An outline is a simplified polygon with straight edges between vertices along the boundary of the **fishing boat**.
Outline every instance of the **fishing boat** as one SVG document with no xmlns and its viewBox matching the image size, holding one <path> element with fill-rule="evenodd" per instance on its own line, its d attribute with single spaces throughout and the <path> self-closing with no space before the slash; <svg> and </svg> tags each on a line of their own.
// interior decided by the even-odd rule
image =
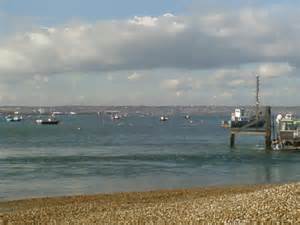
<svg viewBox="0 0 300 225">
<path fill-rule="evenodd" d="M 226 127 L 231 126 L 229 127 L 234 128 L 241 129 L 239 128 L 247 129 L 251 128 L 256 129 L 263 128 L 265 124 L 265 119 L 263 114 L 261 110 L 260 109 L 259 84 L 260 84 L 259 80 L 259 76 L 257 74 L 256 79 L 256 93 L 255 112 L 251 111 L 246 111 L 245 108 L 241 107 L 242 108 L 236 108 L 231 114 L 231 118 L 228 122 L 223 121 L 221 125 L 222 127 Z"/>
<path fill-rule="evenodd" d="M 50 117 L 46 119 L 37 119 L 36 122 L 37 124 L 44 125 L 57 125 L 59 122 L 60 121 L 54 118 L 56 117 L 51 116 L 53 117 Z"/>
<path fill-rule="evenodd" d="M 245 112 L 247 111 L 243 108 L 236 108 L 234 112 L 231 115 L 231 120 L 226 123 L 231 125 L 229 126 L 232 128 L 240 128 L 244 127 L 251 128 L 260 128 L 264 126 L 265 122 L 265 121 L 262 115 L 262 112 L 258 112 L 257 115 L 254 115 L 250 112 Z"/>
</svg>

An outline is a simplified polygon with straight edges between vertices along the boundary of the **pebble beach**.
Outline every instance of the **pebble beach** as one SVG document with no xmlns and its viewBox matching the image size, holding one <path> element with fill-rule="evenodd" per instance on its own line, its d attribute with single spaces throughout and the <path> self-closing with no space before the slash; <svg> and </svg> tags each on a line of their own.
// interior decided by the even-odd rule
<svg viewBox="0 0 300 225">
<path fill-rule="evenodd" d="M 28 199 L 4 202 L 0 202 L 0 224 L 95 224 L 210 224 L 300 224 L 300 183 L 290 183 L 288 184 L 212 187 L 174 190 L 163 190 L 147 192 L 137 192 L 60 197 Z"/>
</svg>

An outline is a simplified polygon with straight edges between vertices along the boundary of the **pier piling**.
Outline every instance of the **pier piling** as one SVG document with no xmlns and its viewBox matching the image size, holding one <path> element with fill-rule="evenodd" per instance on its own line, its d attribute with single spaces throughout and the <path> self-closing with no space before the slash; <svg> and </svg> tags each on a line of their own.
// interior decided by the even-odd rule
<svg viewBox="0 0 300 225">
<path fill-rule="evenodd" d="M 271 149 L 271 145 L 272 141 L 271 138 L 272 134 L 271 129 L 271 107 L 269 106 L 266 107 L 265 118 L 265 146 L 267 150 L 270 150 Z"/>
<path fill-rule="evenodd" d="M 235 144 L 235 133 L 232 133 L 231 131 L 230 140 L 230 147 L 233 148 L 234 148 Z"/>
</svg>

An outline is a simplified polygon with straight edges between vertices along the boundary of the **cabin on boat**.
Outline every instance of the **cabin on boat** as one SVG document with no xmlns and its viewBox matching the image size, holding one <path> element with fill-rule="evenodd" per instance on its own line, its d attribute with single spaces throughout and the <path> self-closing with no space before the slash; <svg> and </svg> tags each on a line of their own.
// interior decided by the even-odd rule
<svg viewBox="0 0 300 225">
<path fill-rule="evenodd" d="M 300 119 L 295 118 L 294 114 L 289 113 L 284 116 L 282 114 L 278 114 L 276 118 L 276 128 L 277 138 L 274 140 L 276 148 L 281 149 L 300 149 Z"/>
</svg>

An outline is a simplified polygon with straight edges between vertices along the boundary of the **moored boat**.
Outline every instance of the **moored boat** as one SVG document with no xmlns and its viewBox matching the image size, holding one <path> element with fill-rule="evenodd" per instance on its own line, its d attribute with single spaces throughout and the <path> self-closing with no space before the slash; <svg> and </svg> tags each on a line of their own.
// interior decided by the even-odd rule
<svg viewBox="0 0 300 225">
<path fill-rule="evenodd" d="M 5 120 L 8 122 L 18 122 L 22 121 L 23 118 L 20 114 L 19 116 L 19 112 L 14 112 L 14 115 L 8 114 L 10 115 L 5 116 Z"/>
<path fill-rule="evenodd" d="M 222 120 L 221 123 L 221 127 L 226 128 L 230 128 L 231 126 L 231 121 Z"/>
<path fill-rule="evenodd" d="M 264 126 L 265 122 L 264 118 L 262 117 L 262 113 L 260 112 L 257 113 L 257 115 L 251 115 L 251 113 L 250 112 L 246 112 L 244 108 L 236 108 L 234 112 L 231 115 L 231 120 L 226 123 L 231 125 L 229 126 L 232 128 L 240 128 L 244 127 L 251 128 L 260 128 Z"/>
<path fill-rule="evenodd" d="M 169 118 L 166 116 L 164 115 L 160 117 L 160 121 L 168 121 Z"/>
<path fill-rule="evenodd" d="M 188 120 L 192 119 L 191 118 L 190 115 L 185 115 L 185 119 Z"/>
<path fill-rule="evenodd" d="M 13 116 L 9 115 L 5 117 L 6 121 L 9 122 L 19 122 L 23 119 L 22 116 Z"/>
<path fill-rule="evenodd" d="M 112 121 L 113 120 L 117 120 L 121 119 L 121 116 L 117 114 L 115 114 L 111 116 Z"/>
<path fill-rule="evenodd" d="M 300 119 L 295 117 L 296 116 L 291 113 L 283 114 L 279 113 L 276 118 L 275 123 L 275 138 L 273 139 L 272 146 L 273 150 L 300 150 Z"/>
<path fill-rule="evenodd" d="M 59 122 L 60 121 L 52 117 L 47 118 L 49 119 L 37 119 L 36 122 L 37 124 L 46 125 L 57 125 Z"/>
</svg>

